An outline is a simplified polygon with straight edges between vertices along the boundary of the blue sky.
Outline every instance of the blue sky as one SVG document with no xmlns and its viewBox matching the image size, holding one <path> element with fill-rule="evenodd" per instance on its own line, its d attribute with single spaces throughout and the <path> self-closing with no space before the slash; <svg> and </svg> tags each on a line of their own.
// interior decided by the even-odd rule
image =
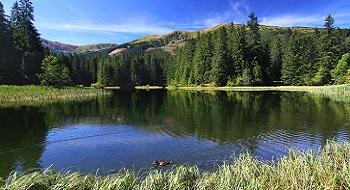
<svg viewBox="0 0 350 190">
<path fill-rule="evenodd" d="M 177 30 L 196 30 L 211 27 L 221 23 L 233 22 L 236 23 L 245 23 L 249 12 L 254 11 L 259 17 L 261 24 L 285 26 L 315 26 L 322 27 L 324 18 L 327 14 L 332 14 L 336 21 L 335 25 L 344 28 L 350 28 L 350 0 L 32 0 L 35 10 L 35 25 L 43 37 L 50 40 L 74 44 L 87 44 L 104 42 L 121 43 L 129 41 L 145 35 L 154 34 L 162 34 Z M 7 14 L 10 14 L 10 8 L 16 0 L 0 0 L 4 4 Z"/>
</svg>

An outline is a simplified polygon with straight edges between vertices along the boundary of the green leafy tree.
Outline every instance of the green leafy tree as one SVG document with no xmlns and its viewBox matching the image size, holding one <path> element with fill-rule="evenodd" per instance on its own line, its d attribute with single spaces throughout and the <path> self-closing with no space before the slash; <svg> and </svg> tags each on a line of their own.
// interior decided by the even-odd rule
<svg viewBox="0 0 350 190">
<path fill-rule="evenodd" d="M 336 67 L 331 71 L 332 79 L 333 79 L 335 84 L 343 84 L 346 82 L 347 78 L 348 71 L 350 66 L 350 53 L 346 53 L 348 54 L 344 54 L 341 59 L 338 63 Z"/>
<path fill-rule="evenodd" d="M 51 86 L 58 87 L 68 86 L 72 85 L 72 81 L 70 77 L 70 72 L 68 68 L 56 57 L 52 55 L 47 55 L 43 61 L 41 69 L 42 69 L 42 72 L 43 73 L 39 74 L 39 78 L 41 85 Z"/>
</svg>

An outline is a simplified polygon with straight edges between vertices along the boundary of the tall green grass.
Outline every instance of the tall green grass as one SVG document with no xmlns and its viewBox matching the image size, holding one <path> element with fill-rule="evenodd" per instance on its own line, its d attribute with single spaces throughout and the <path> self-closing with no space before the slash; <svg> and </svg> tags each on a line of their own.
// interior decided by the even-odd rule
<svg viewBox="0 0 350 190">
<path fill-rule="evenodd" d="M 283 189 L 296 190 L 321 190 L 350 189 L 350 143 L 340 144 L 329 142 L 318 154 L 310 151 L 306 153 L 297 153 L 292 151 L 277 162 L 265 163 L 257 160 L 248 154 L 242 155 L 232 164 L 227 164 L 222 166 L 217 170 L 213 172 L 201 172 L 195 167 L 183 166 L 179 166 L 167 171 L 162 171 L 154 170 L 143 176 L 137 176 L 134 172 L 124 171 L 113 175 L 103 176 L 87 175 L 85 176 L 78 173 L 69 173 L 61 174 L 48 170 L 40 171 L 24 175 L 16 173 L 11 174 L 8 179 L 2 181 L 0 189 L 5 190 L 15 190 L 36 189 L 44 190 L 48 189 L 53 190 L 71 190 L 76 189 L 93 190 L 102 189 L 100 190 L 131 189 L 150 190 L 154 189 L 159 190 L 167 189 L 172 190 L 193 190 L 197 189 L 202 190 L 208 189 L 219 190 L 241 189 L 254 190 L 268 189 L 269 190 L 279 190 Z"/>
<path fill-rule="evenodd" d="M 2 85 L 0 88 L 0 107 L 16 105 L 31 105 L 45 103 L 49 103 L 63 101 L 69 101 L 89 98 L 109 94 L 110 92 L 98 89 L 88 88 L 77 88 L 79 87 L 71 88 L 58 88 L 60 89 L 50 87 L 38 86 L 10 86 Z"/>
</svg>

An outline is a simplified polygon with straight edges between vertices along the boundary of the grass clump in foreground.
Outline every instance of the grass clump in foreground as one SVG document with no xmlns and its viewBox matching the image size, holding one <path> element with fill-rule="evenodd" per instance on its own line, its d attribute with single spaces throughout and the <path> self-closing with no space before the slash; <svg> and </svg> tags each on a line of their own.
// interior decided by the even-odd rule
<svg viewBox="0 0 350 190">
<path fill-rule="evenodd" d="M 206 172 L 202 173 L 195 167 L 180 166 L 168 171 L 152 171 L 142 177 L 137 176 L 133 172 L 125 171 L 117 174 L 105 176 L 83 175 L 76 173 L 70 173 L 62 174 L 47 170 L 31 173 L 23 176 L 16 173 L 12 174 L 7 180 L 0 182 L 2 190 L 20 190 L 24 189 L 57 190 L 62 189 L 69 190 L 82 189 L 86 190 L 93 189 L 109 190 L 120 189 L 142 189 L 146 190 L 155 189 L 180 189 L 239 189 L 291 189 L 295 190 L 306 189 L 327 189 L 332 190 L 339 189 L 350 189 L 350 143 L 338 144 L 330 142 L 321 150 L 320 154 L 316 154 L 310 151 L 304 154 L 292 152 L 285 156 L 275 163 L 264 163 L 257 160 L 246 154 L 241 156 L 232 164 L 228 164 L 221 166 L 216 172 Z"/>
<path fill-rule="evenodd" d="M 2 85 L 0 88 L 0 105 L 4 106 L 9 105 L 31 105 L 39 103 L 48 103 L 62 101 L 68 101 L 94 97 L 102 95 L 106 95 L 110 93 L 110 92 L 98 89 L 77 87 L 67 88 L 56 88 L 41 86 L 10 86 Z"/>
</svg>

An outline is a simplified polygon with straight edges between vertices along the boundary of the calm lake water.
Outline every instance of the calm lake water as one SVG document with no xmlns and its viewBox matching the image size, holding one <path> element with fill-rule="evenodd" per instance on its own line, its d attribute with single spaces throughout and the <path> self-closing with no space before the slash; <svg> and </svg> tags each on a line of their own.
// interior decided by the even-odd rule
<svg viewBox="0 0 350 190">
<path fill-rule="evenodd" d="M 270 160 L 277 159 L 286 154 L 289 149 L 305 150 L 310 148 L 317 151 L 327 140 L 335 140 L 339 141 L 350 140 L 350 105 L 332 101 L 326 98 L 316 97 L 305 93 L 275 92 L 221 92 L 211 93 L 172 91 L 140 91 L 131 93 L 118 92 L 112 97 L 105 97 L 78 103 L 54 104 L 37 107 L 24 107 L 0 109 L 0 176 L 7 176 L 12 170 L 26 171 L 32 168 L 42 168 L 51 167 L 59 171 L 72 170 L 87 173 L 99 170 L 100 175 L 126 168 L 137 171 L 150 170 L 153 161 L 163 159 L 172 160 L 175 165 L 182 164 L 195 165 L 204 170 L 212 170 L 224 162 L 232 162 L 235 157 L 244 152 L 249 152 L 261 160 Z"/>
</svg>

